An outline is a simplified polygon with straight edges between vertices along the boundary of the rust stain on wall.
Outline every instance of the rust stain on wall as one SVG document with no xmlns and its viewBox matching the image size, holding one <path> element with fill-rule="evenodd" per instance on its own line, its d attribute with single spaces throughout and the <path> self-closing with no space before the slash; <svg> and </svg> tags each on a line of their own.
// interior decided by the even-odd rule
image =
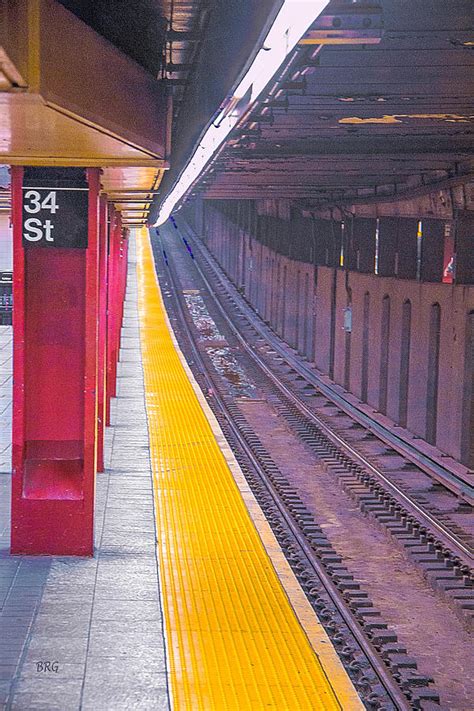
<svg viewBox="0 0 474 711">
<path fill-rule="evenodd" d="M 474 118 L 472 115 L 463 115 L 447 113 L 431 114 L 419 113 L 421 114 L 407 114 L 385 115 L 382 117 L 372 117 L 366 118 L 354 117 L 350 117 L 339 119 L 339 124 L 398 124 L 403 122 L 403 119 L 417 119 L 421 120 L 426 119 L 443 121 L 451 123 L 470 123 Z"/>
</svg>

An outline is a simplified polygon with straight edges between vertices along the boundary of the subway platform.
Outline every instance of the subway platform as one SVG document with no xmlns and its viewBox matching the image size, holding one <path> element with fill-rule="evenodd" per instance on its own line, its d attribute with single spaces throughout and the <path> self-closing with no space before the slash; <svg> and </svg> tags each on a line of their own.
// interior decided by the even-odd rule
<svg viewBox="0 0 474 711">
<path fill-rule="evenodd" d="M 139 232 L 131 243 L 117 392 L 112 411 L 112 425 L 106 432 L 106 472 L 97 474 L 95 549 L 94 558 L 22 557 L 9 554 L 11 374 L 11 328 L 0 327 L 1 390 L 0 471 L 0 708 L 49 711 L 151 709 L 305 709 L 357 709 L 363 707 L 340 662 L 285 559 L 171 333 L 156 279 L 147 233 Z"/>
</svg>

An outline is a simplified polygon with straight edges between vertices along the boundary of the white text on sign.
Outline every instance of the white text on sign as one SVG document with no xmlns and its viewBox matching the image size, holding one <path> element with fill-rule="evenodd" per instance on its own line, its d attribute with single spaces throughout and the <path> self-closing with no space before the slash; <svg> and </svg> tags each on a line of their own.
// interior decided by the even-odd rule
<svg viewBox="0 0 474 711">
<path fill-rule="evenodd" d="M 26 213 L 33 214 L 37 213 L 44 209 L 55 215 L 59 208 L 57 204 L 57 195 L 56 191 L 51 191 L 41 200 L 41 194 L 35 190 L 28 190 L 24 196 L 24 209 Z M 37 242 L 44 238 L 48 242 L 55 242 L 52 233 L 54 226 L 49 218 L 43 222 L 37 218 L 28 218 L 24 224 L 24 239 L 30 242 Z"/>
</svg>

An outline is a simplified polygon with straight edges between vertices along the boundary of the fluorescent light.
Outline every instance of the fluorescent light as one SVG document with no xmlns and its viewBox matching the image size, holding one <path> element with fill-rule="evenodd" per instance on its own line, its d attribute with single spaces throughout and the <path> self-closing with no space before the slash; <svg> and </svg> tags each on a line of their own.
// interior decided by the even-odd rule
<svg viewBox="0 0 474 711">
<path fill-rule="evenodd" d="M 235 126 L 243 112 L 234 110 L 238 101 L 246 97 L 246 109 L 256 100 L 264 88 L 303 35 L 321 13 L 328 3 L 328 0 L 285 0 L 254 60 L 227 103 L 217 120 L 209 126 L 192 156 L 172 190 L 162 204 L 155 227 L 163 224 L 170 216 L 174 208 L 198 177 L 228 135 Z"/>
</svg>

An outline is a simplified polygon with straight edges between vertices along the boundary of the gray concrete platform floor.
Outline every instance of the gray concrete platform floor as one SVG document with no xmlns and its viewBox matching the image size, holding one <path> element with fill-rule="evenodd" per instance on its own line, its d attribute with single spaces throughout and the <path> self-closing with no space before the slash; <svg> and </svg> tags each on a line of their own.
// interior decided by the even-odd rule
<svg viewBox="0 0 474 711">
<path fill-rule="evenodd" d="M 113 401 L 112 424 L 106 435 L 106 472 L 97 475 L 96 532 L 96 556 L 92 559 L 10 556 L 9 551 L 9 522 L 11 467 L 11 359 L 12 333 L 10 327 L 0 327 L 0 407 L 1 411 L 0 454 L 0 709 L 23 711 L 123 711 L 132 709 L 157 711 L 169 708 L 163 626 L 157 567 L 153 496 L 138 328 L 137 293 L 134 252 L 132 243 L 118 382 L 118 397 Z"/>
</svg>

